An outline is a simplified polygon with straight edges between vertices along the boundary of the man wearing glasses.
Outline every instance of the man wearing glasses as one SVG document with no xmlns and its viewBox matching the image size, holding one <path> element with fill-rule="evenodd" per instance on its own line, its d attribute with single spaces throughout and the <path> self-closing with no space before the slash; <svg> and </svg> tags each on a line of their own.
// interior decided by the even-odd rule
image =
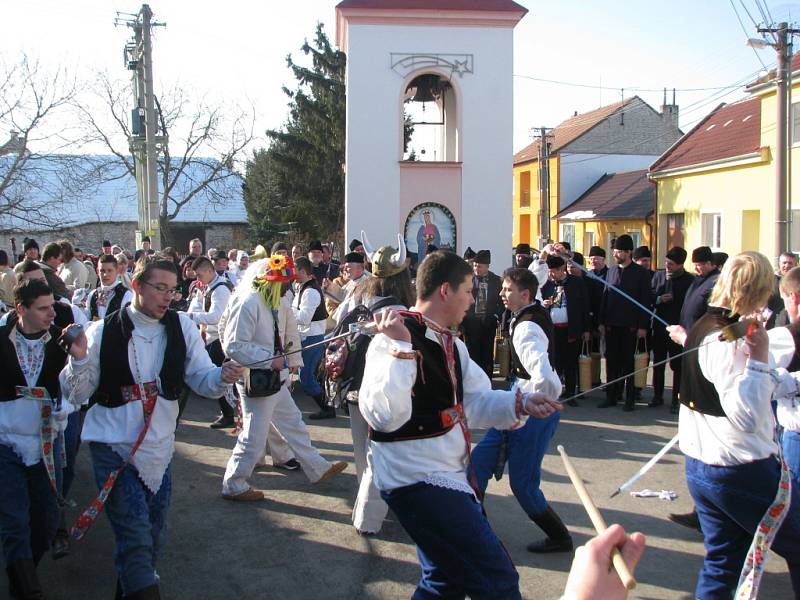
<svg viewBox="0 0 800 600">
<path fill-rule="evenodd" d="M 232 360 L 217 368 L 209 358 L 197 328 L 189 317 L 168 309 L 177 289 L 177 274 L 173 261 L 159 258 L 139 261 L 132 280 L 133 303 L 90 325 L 87 331 L 88 355 L 83 360 L 71 360 L 61 375 L 64 398 L 90 398 L 91 407 L 86 414 L 82 437 L 90 446 L 96 482 L 102 493 L 81 516 L 73 529 L 73 536 L 80 537 L 89 528 L 104 507 L 116 537 L 115 560 L 118 575 L 117 592 L 118 598 L 159 599 L 156 559 L 164 543 L 165 522 L 172 488 L 170 465 L 175 446 L 175 431 L 179 409 L 177 401 L 185 385 L 203 397 L 218 398 L 224 394 L 226 386 L 240 378 L 243 369 Z"/>
</svg>

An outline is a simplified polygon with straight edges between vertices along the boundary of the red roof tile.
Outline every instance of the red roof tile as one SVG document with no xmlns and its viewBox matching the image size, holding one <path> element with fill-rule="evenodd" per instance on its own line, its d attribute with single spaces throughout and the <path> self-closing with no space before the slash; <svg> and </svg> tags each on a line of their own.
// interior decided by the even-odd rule
<svg viewBox="0 0 800 600">
<path fill-rule="evenodd" d="M 635 96 L 616 103 L 596 109 L 592 111 L 571 117 L 560 124 L 552 131 L 553 139 L 550 150 L 552 154 L 578 138 L 637 98 Z M 536 140 L 515 154 L 513 161 L 514 165 L 538 159 L 540 142 Z"/>
<path fill-rule="evenodd" d="M 445 10 L 505 12 L 527 12 L 526 8 L 510 0 L 344 0 L 337 5 L 336 9 L 350 9 L 429 10 L 441 11 Z"/>
<path fill-rule="evenodd" d="M 766 73 L 760 76 L 750 83 L 746 85 L 746 89 L 750 89 L 774 80 L 776 76 L 777 69 L 773 68 Z M 790 67 L 792 74 L 800 69 L 800 52 L 793 55 Z"/>
<path fill-rule="evenodd" d="M 643 219 L 655 211 L 655 187 L 648 179 L 646 170 L 628 172 L 604 175 L 591 187 L 573 203 L 556 215 L 555 218 L 562 219 L 567 215 L 573 214 L 579 211 L 584 214 L 573 215 L 581 220 L 635 219 L 639 218 Z"/>
<path fill-rule="evenodd" d="M 718 107 L 686 134 L 669 150 L 658 159 L 650 168 L 651 173 L 664 170 L 690 166 L 716 160 L 734 157 L 758 151 L 761 145 L 761 98 L 756 97 Z"/>
</svg>

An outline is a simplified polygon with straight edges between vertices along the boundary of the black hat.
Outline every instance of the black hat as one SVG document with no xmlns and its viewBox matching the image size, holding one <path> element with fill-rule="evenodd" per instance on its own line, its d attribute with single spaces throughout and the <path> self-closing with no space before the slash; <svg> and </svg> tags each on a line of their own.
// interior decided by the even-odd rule
<svg viewBox="0 0 800 600">
<path fill-rule="evenodd" d="M 712 262 L 716 267 L 721 269 L 727 260 L 729 256 L 726 252 L 713 252 L 712 255 Z"/>
<path fill-rule="evenodd" d="M 623 234 L 616 238 L 614 245 L 614 250 L 618 250 L 632 252 L 634 248 L 632 237 L 626 234 Z"/>
<path fill-rule="evenodd" d="M 713 254 L 709 246 L 701 246 L 694 249 L 692 253 L 692 262 L 695 263 L 709 262 L 713 262 Z"/>
<path fill-rule="evenodd" d="M 101 247 L 108 247 L 112 246 L 111 242 L 108 240 L 103 240 Z"/>
<path fill-rule="evenodd" d="M 491 264 L 491 254 L 489 250 L 479 250 L 475 256 L 474 262 L 478 264 Z"/>
<path fill-rule="evenodd" d="M 648 246 L 640 246 L 635 249 L 633 253 L 633 259 L 636 260 L 643 258 L 652 258 L 651 252 Z"/>
<path fill-rule="evenodd" d="M 521 243 L 516 246 L 515 250 L 515 254 L 522 254 L 529 255 L 531 252 L 531 248 L 529 244 L 527 243 Z"/>
<path fill-rule="evenodd" d="M 282 250 L 288 252 L 289 248 L 285 242 L 279 241 L 273 244 L 271 248 L 270 254 L 273 255 Z"/>
<path fill-rule="evenodd" d="M 572 252 L 572 261 L 577 264 L 583 267 L 585 262 L 584 258 L 583 254 L 582 254 L 578 252 L 574 252 L 573 254 Z"/>
<path fill-rule="evenodd" d="M 25 252 L 29 250 L 34 248 L 38 250 L 39 250 L 39 246 L 35 239 L 31 238 L 27 238 L 24 242 L 23 249 Z"/>
<path fill-rule="evenodd" d="M 474 250 L 470 247 L 467 247 L 467 248 L 464 253 L 463 258 L 466 260 L 470 260 L 475 258 L 476 254 Z"/>
<path fill-rule="evenodd" d="M 571 245 L 569 242 L 563 241 L 561 242 L 559 242 L 566 250 L 571 252 Z"/>
<path fill-rule="evenodd" d="M 309 246 L 308 252 L 314 251 L 318 251 L 322 252 L 322 245 L 320 241 L 318 240 L 313 240 Z"/>
<path fill-rule="evenodd" d="M 605 258 L 606 256 L 606 251 L 602 248 L 598 246 L 593 246 L 590 248 L 589 255 L 590 257 L 595 256 L 599 256 Z"/>
<path fill-rule="evenodd" d="M 685 249 L 679 246 L 675 246 L 669 250 L 666 254 L 666 258 L 678 264 L 684 264 L 687 257 L 687 253 Z"/>
<path fill-rule="evenodd" d="M 146 242 L 150 243 L 151 241 L 151 240 L 150 236 L 145 236 L 142 238 L 142 242 Z"/>
<path fill-rule="evenodd" d="M 551 255 L 553 256 L 548 256 L 547 261 L 547 267 L 550 269 L 560 268 L 566 264 L 566 261 L 561 256 L 555 255 Z"/>
<path fill-rule="evenodd" d="M 220 249 L 216 250 L 213 254 L 212 260 L 214 261 L 222 259 L 228 260 L 228 256 L 226 252 L 224 250 Z"/>
<path fill-rule="evenodd" d="M 357 263 L 364 264 L 364 254 L 357 252 L 351 252 L 346 254 L 344 258 L 344 263 Z"/>
<path fill-rule="evenodd" d="M 354 238 L 350 243 L 349 245 L 349 249 L 351 252 L 355 251 L 356 247 L 363 246 L 363 243 L 358 239 Z"/>
</svg>

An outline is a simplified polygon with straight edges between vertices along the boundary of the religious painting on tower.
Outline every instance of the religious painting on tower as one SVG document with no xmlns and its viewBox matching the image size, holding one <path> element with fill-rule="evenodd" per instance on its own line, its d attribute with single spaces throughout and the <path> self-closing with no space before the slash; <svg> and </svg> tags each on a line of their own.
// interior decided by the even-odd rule
<svg viewBox="0 0 800 600">
<path fill-rule="evenodd" d="M 420 263 L 424 258 L 430 245 L 440 249 L 456 250 L 457 230 L 455 218 L 448 208 L 441 204 L 431 202 L 427 202 L 418 205 L 410 212 L 406 220 L 404 231 L 404 236 L 408 251 L 416 255 L 416 262 Z"/>
</svg>

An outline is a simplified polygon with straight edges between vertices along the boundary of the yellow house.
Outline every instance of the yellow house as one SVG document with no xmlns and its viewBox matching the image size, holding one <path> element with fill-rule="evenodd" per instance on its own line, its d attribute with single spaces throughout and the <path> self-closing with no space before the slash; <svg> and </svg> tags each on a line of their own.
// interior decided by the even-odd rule
<svg viewBox="0 0 800 600">
<path fill-rule="evenodd" d="M 775 259 L 775 194 L 776 94 L 773 72 L 767 77 L 748 86 L 749 98 L 735 103 L 719 106 L 652 165 L 649 176 L 656 186 L 657 208 L 657 251 L 653 257 L 661 260 L 668 248 L 678 244 L 690 251 L 702 244 L 731 255 L 746 250 L 757 250 Z M 791 234 L 792 251 L 800 247 L 800 214 L 797 190 L 792 189 Z M 799 102 L 792 105 L 794 129 L 791 133 L 791 139 L 800 141 L 798 133 Z M 792 155 L 792 176 L 798 176 L 798 160 L 795 151 Z M 793 95 L 800 98 L 800 80 L 794 79 Z M 795 55 L 791 67 L 795 74 L 800 64 L 800 55 Z"/>
<path fill-rule="evenodd" d="M 580 115 L 575 114 L 548 133 L 548 173 L 544 174 L 540 164 L 540 139 L 515 154 L 513 171 L 514 185 L 513 205 L 514 244 L 527 243 L 535 247 L 543 243 L 543 238 L 570 242 L 574 250 L 586 253 L 592 245 L 598 245 L 610 250 L 611 239 L 622 233 L 629 233 L 639 245 L 651 245 L 653 222 L 640 215 L 627 214 L 628 219 L 575 219 L 568 216 L 576 210 L 572 207 L 585 193 L 610 174 L 645 170 L 668 148 L 682 136 L 678 126 L 678 106 L 664 104 L 659 112 L 636 96 Z M 546 176 L 549 182 L 548 206 L 542 204 L 542 183 Z M 549 236 L 542 236 L 542 214 L 549 225 Z"/>
</svg>

